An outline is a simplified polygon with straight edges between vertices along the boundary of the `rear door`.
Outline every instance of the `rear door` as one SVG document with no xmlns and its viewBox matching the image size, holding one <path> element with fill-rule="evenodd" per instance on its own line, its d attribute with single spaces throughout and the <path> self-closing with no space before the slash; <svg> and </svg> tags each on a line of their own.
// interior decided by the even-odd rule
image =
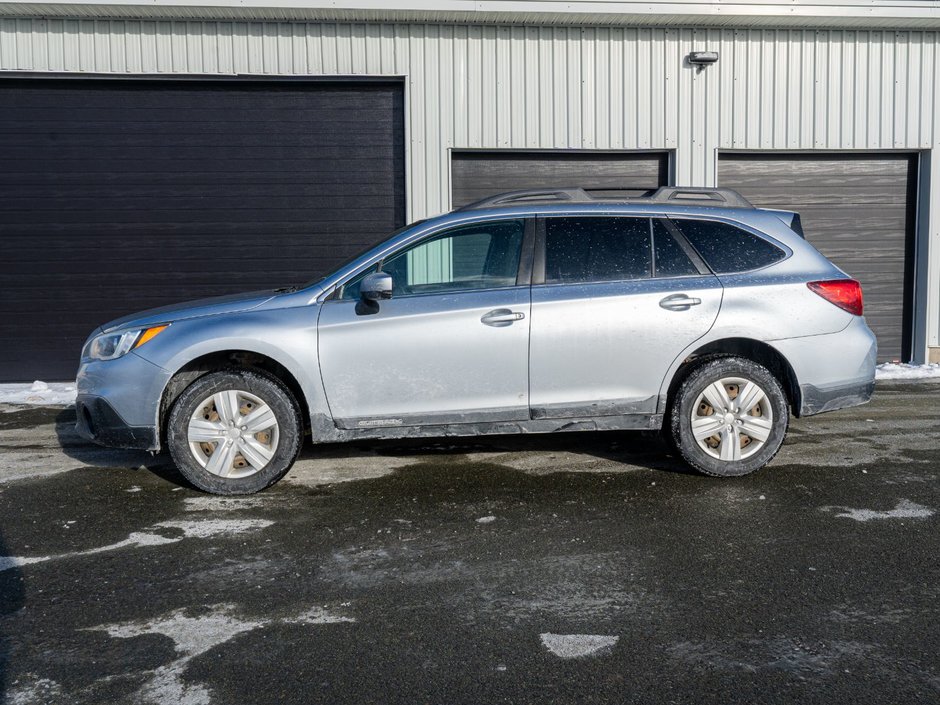
<svg viewBox="0 0 940 705">
<path fill-rule="evenodd" d="M 532 298 L 530 358 L 530 413 L 533 419 L 656 413 L 659 406 L 659 390 L 673 359 L 710 329 L 718 314 L 722 297 L 722 286 L 668 221 L 650 217 L 562 216 L 540 219 Z"/>
</svg>

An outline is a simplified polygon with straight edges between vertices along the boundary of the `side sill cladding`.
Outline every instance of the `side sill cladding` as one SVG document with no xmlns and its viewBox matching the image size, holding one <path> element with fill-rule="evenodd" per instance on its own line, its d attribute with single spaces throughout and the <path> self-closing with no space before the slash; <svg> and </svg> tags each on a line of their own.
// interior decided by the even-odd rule
<svg viewBox="0 0 940 705">
<path fill-rule="evenodd" d="M 331 418 L 322 414 L 313 414 L 312 419 L 312 438 L 314 443 L 341 442 L 362 439 L 387 439 L 453 437 L 464 437 L 482 435 L 512 435 L 580 431 L 636 430 L 660 430 L 663 422 L 663 414 L 614 416 L 560 419 L 535 419 L 523 421 L 498 421 L 474 423 L 404 426 L 388 426 L 377 428 L 338 429 Z"/>
</svg>

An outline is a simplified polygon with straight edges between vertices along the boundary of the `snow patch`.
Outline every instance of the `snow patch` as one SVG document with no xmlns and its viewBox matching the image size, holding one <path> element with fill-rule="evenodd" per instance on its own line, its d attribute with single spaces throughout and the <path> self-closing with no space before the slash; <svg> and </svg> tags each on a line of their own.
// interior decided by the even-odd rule
<svg viewBox="0 0 940 705">
<path fill-rule="evenodd" d="M 232 511 L 262 507 L 267 501 L 269 497 L 230 497 L 208 496 L 199 496 L 183 499 L 184 511 Z"/>
<path fill-rule="evenodd" d="M 0 384 L 0 404 L 28 405 L 63 406 L 74 404 L 77 392 L 75 383 L 48 383 L 41 381 L 35 381 L 31 384 L 24 383 Z"/>
<path fill-rule="evenodd" d="M 848 518 L 862 522 L 883 519 L 921 519 L 931 517 L 935 512 L 931 509 L 908 500 L 904 499 L 899 501 L 894 509 L 882 511 L 867 509 L 859 509 L 844 507 L 828 507 L 824 509 L 842 509 L 846 511 L 834 515 L 839 518 Z"/>
<path fill-rule="evenodd" d="M 264 624 L 263 622 L 243 620 L 232 615 L 235 605 L 215 605 L 210 614 L 194 617 L 187 616 L 184 610 L 177 610 L 154 622 L 131 622 L 95 627 L 93 631 L 105 631 L 111 636 L 117 638 L 130 638 L 150 634 L 160 634 L 172 639 L 179 658 L 150 672 L 151 676 L 138 693 L 137 701 L 157 705 L 172 703 L 183 705 L 209 705 L 211 701 L 209 690 L 200 684 L 186 684 L 181 676 L 192 659 L 244 632 L 250 631 Z"/>
<path fill-rule="evenodd" d="M 494 522 L 497 517 L 490 515 L 488 516 L 484 516 L 477 519 L 476 518 L 476 522 L 480 524 L 486 524 Z"/>
<path fill-rule="evenodd" d="M 12 690 L 8 693 L 9 705 L 44 705 L 61 697 L 61 689 L 58 683 L 50 679 L 33 677 L 24 683 L 18 679 L 12 683 Z"/>
<path fill-rule="evenodd" d="M 566 659 L 597 655 L 609 650 L 619 641 L 619 636 L 576 634 L 567 635 L 548 633 L 542 633 L 540 637 L 542 645 L 556 656 Z"/>
<path fill-rule="evenodd" d="M 940 379 L 940 363 L 932 363 L 920 365 L 893 363 L 884 363 L 876 366 L 876 380 L 899 380 Z"/>
<path fill-rule="evenodd" d="M 28 557 L 0 556 L 0 572 L 14 568 L 47 561 L 86 556 L 128 548 L 136 548 L 172 544 L 188 538 L 214 538 L 218 536 L 233 535 L 262 529 L 272 525 L 272 521 L 260 519 L 218 520 L 197 521 L 173 520 L 157 523 L 151 529 L 132 533 L 122 541 L 82 551 L 44 556 Z M 159 529 L 173 529 L 181 531 L 181 535 L 170 537 L 155 532 Z"/>
<path fill-rule="evenodd" d="M 323 624 L 346 623 L 352 623 L 357 621 L 353 618 L 333 613 L 322 607 L 315 606 L 307 611 L 295 617 L 285 619 L 283 622 L 293 624 Z"/>
<path fill-rule="evenodd" d="M 124 639 L 153 634 L 160 634 L 172 640 L 178 657 L 169 663 L 147 672 L 151 675 L 137 693 L 134 701 L 156 705 L 211 705 L 211 693 L 203 684 L 185 683 L 183 675 L 191 660 L 242 634 L 274 622 L 244 619 L 235 615 L 235 604 L 219 604 L 208 608 L 209 612 L 195 617 L 188 615 L 186 609 L 176 610 L 153 621 L 134 621 L 93 627 L 87 631 L 106 631 L 111 637 Z M 333 614 L 320 607 L 314 607 L 299 615 L 278 620 L 283 623 L 296 624 L 323 624 L 355 621 L 354 619 Z"/>
</svg>

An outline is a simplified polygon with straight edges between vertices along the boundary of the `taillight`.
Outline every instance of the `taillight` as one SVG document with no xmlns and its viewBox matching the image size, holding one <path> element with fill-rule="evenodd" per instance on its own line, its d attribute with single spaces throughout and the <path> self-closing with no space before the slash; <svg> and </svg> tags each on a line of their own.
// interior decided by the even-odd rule
<svg viewBox="0 0 940 705">
<path fill-rule="evenodd" d="M 842 279 L 838 280 L 817 281 L 810 282 L 806 285 L 814 292 L 831 303 L 854 315 L 861 316 L 863 312 L 863 298 L 861 284 L 853 279 Z"/>
</svg>

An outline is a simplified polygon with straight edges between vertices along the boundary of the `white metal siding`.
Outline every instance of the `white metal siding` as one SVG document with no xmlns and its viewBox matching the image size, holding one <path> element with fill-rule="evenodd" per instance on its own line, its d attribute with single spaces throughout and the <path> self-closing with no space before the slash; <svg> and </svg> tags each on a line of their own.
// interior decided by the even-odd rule
<svg viewBox="0 0 940 705">
<path fill-rule="evenodd" d="M 938 144 L 938 33 L 933 31 L 706 29 L 481 25 L 23 19 L 0 19 L 0 70 L 119 73 L 294 75 L 298 74 L 397 75 L 407 77 L 408 213 L 413 219 L 449 209 L 449 148 L 672 149 L 675 156 L 675 183 L 682 185 L 714 185 L 717 149 L 833 150 L 932 149 Z M 930 207 L 929 344 L 937 345 L 940 305 L 940 189 L 932 189 Z M 683 64 L 689 51 L 718 50 L 722 60 L 701 72 Z M 940 183 L 940 159 L 930 159 L 932 183 Z"/>
</svg>

